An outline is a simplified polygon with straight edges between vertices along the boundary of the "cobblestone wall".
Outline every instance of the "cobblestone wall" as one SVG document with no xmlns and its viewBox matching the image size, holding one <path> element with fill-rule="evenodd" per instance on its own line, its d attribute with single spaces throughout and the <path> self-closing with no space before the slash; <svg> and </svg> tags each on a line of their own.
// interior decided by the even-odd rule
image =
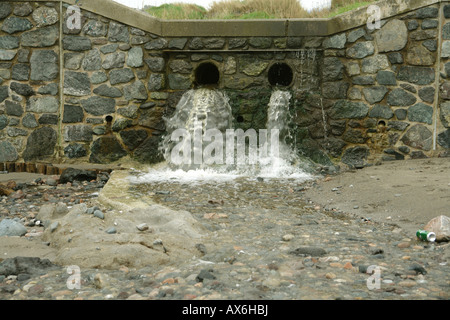
<svg viewBox="0 0 450 320">
<path fill-rule="evenodd" d="M 382 20 L 380 29 L 371 30 L 362 26 L 326 37 L 166 37 L 144 31 L 81 8 L 81 27 L 69 28 L 73 12 L 67 10 L 68 4 L 57 2 L 21 2 L 0 2 L 0 162 L 28 161 L 109 163 L 130 158 L 146 163 L 159 161 L 158 143 L 165 130 L 163 116 L 171 115 L 183 92 L 199 85 L 208 85 L 227 92 L 232 106 L 236 128 L 264 128 L 269 95 L 276 86 L 293 92 L 291 108 L 295 124 L 295 141 L 300 152 L 318 162 L 328 164 L 337 161 L 356 166 L 379 161 L 449 155 L 450 137 L 450 61 L 450 5 L 443 2 Z"/>
</svg>

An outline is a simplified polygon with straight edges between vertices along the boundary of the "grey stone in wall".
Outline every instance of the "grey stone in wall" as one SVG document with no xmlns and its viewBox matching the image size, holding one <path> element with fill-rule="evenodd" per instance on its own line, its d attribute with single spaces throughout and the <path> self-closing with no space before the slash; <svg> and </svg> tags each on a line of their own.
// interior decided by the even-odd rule
<svg viewBox="0 0 450 320">
<path fill-rule="evenodd" d="M 7 35 L 8 36 L 0 36 L 0 49 L 15 49 L 19 47 L 19 37 L 15 36 L 11 36 Z"/>
<path fill-rule="evenodd" d="M 19 117 L 23 115 L 24 110 L 21 104 L 7 100 L 5 102 L 5 110 L 7 115 L 9 115 Z"/>
<path fill-rule="evenodd" d="M 160 72 L 164 71 L 165 63 L 165 62 L 164 58 L 160 57 L 152 57 L 145 59 L 145 63 L 148 65 L 149 69 L 153 72 Z"/>
<path fill-rule="evenodd" d="M 26 108 L 28 112 L 43 113 L 54 113 L 58 112 L 59 108 L 59 103 L 57 99 L 55 97 L 51 96 L 44 96 L 42 97 L 32 97 L 28 99 L 27 104 L 27 108 Z"/>
<path fill-rule="evenodd" d="M 371 104 L 372 104 L 382 101 L 388 91 L 387 87 L 381 86 L 371 86 L 373 87 L 363 88 L 362 90 L 367 102 Z"/>
<path fill-rule="evenodd" d="M 369 149 L 367 147 L 359 146 L 358 146 L 346 149 L 342 157 L 342 162 L 352 167 L 353 166 L 361 166 L 365 164 L 370 153 Z"/>
<path fill-rule="evenodd" d="M 105 69 L 121 68 L 124 66 L 125 62 L 125 53 L 121 52 L 117 52 L 115 53 L 107 54 L 103 62 L 102 67 Z"/>
<path fill-rule="evenodd" d="M 9 93 L 8 86 L 0 86 L 0 103 L 4 101 L 9 95 Z"/>
<path fill-rule="evenodd" d="M 12 11 L 12 7 L 10 3 L 6 2 L 2 2 L 1 4 L 0 2 L 0 19 L 3 19 L 7 17 Z"/>
<path fill-rule="evenodd" d="M 163 89 L 165 84 L 165 75 L 163 74 L 152 73 L 149 78 L 148 85 L 148 90 L 153 91 L 155 91 Z"/>
<path fill-rule="evenodd" d="M 64 136 L 64 140 L 67 142 L 76 141 L 81 141 L 88 142 L 92 141 L 93 138 L 92 127 L 91 125 L 83 124 L 78 124 L 74 125 L 69 125 L 65 126 Z"/>
<path fill-rule="evenodd" d="M 122 69 L 117 69 L 111 70 L 109 75 L 110 77 L 110 81 L 111 85 L 115 85 L 121 83 L 125 83 L 129 82 L 135 78 L 135 76 L 132 69 L 128 68 L 124 68 Z"/>
<path fill-rule="evenodd" d="M 168 78 L 169 87 L 174 90 L 185 90 L 189 88 L 190 88 L 191 84 L 190 78 L 179 74 L 170 74 L 169 73 Z"/>
<path fill-rule="evenodd" d="M 9 121 L 8 122 L 8 117 L 2 114 L 1 116 L 0 114 L 0 130 L 2 130 L 7 126 Z"/>
<path fill-rule="evenodd" d="M 30 96 L 34 95 L 35 93 L 32 87 L 27 84 L 23 83 L 15 82 L 11 82 L 10 85 L 11 90 L 19 94 L 27 97 Z"/>
<path fill-rule="evenodd" d="M 102 61 L 99 50 L 95 48 L 87 52 L 82 63 L 83 69 L 86 71 L 91 71 L 100 70 L 102 66 Z"/>
<path fill-rule="evenodd" d="M 91 77 L 91 83 L 93 84 L 97 84 L 102 83 L 108 80 L 108 78 L 105 72 L 101 71 L 96 71 L 98 72 L 94 72 Z"/>
<path fill-rule="evenodd" d="M 63 50 L 79 51 L 83 51 L 92 49 L 92 45 L 91 40 L 87 37 L 80 36 L 66 35 L 63 39 L 62 43 L 63 43 Z"/>
<path fill-rule="evenodd" d="M 123 148 L 117 139 L 113 136 L 103 136 L 94 141 L 91 147 L 91 152 L 90 156 L 89 161 L 93 163 L 108 163 L 116 161 L 123 157 L 127 155 L 127 153 Z"/>
<path fill-rule="evenodd" d="M 28 19 L 24 18 L 20 18 L 11 16 L 4 20 L 2 26 L 2 31 L 3 31 L 9 34 L 12 34 L 17 32 L 21 32 L 29 30 L 33 28 L 33 25 Z"/>
<path fill-rule="evenodd" d="M 423 41 L 422 45 L 426 48 L 431 52 L 435 52 L 437 49 L 437 40 L 430 40 L 432 39 Z"/>
<path fill-rule="evenodd" d="M 159 50 L 164 49 L 168 46 L 168 42 L 167 40 L 162 38 L 158 38 L 147 43 L 144 47 L 147 50 Z"/>
<path fill-rule="evenodd" d="M 84 53 L 77 53 L 71 52 L 69 53 L 64 53 L 64 67 L 67 69 L 77 70 L 80 69 L 84 57 Z"/>
<path fill-rule="evenodd" d="M 64 94 L 68 95 L 79 96 L 85 96 L 91 94 L 91 84 L 89 76 L 87 73 L 71 71 L 66 71 L 64 74 Z"/>
<path fill-rule="evenodd" d="M 396 19 L 389 21 L 379 30 L 375 33 L 375 39 L 377 46 L 379 52 L 384 52 L 397 51 L 401 50 L 406 46 L 408 39 L 408 31 L 404 21 Z"/>
<path fill-rule="evenodd" d="M 6 131 L 9 137 L 17 137 L 21 136 L 24 137 L 28 135 L 28 131 L 26 130 L 14 127 L 8 127 L 7 131 Z"/>
<path fill-rule="evenodd" d="M 392 85 L 392 86 L 397 84 L 396 77 L 395 73 L 390 71 L 382 70 L 381 70 L 377 72 L 377 76 L 376 77 L 378 84 L 383 85 Z"/>
<path fill-rule="evenodd" d="M 115 52 L 119 47 L 119 45 L 115 43 L 111 44 L 108 44 L 101 47 L 100 50 L 103 54 L 106 54 Z"/>
<path fill-rule="evenodd" d="M 345 48 L 345 43 L 346 45 L 347 39 L 345 33 L 337 35 L 325 39 L 323 42 L 323 47 L 326 49 L 341 49 Z"/>
<path fill-rule="evenodd" d="M 44 157 L 53 155 L 57 140 L 57 134 L 55 130 L 49 127 L 43 127 L 35 130 L 28 136 L 26 148 L 23 153 L 23 157 L 25 161 L 40 159 Z"/>
<path fill-rule="evenodd" d="M 14 7 L 14 11 L 13 11 L 16 16 L 20 16 L 23 17 L 27 16 L 33 12 L 33 8 L 28 1 L 24 3 L 16 3 Z"/>
<path fill-rule="evenodd" d="M 58 55 L 52 50 L 35 50 L 32 54 L 30 59 L 31 65 L 31 71 L 30 80 L 37 80 L 50 81 L 56 79 L 59 74 L 58 59 Z"/>
<path fill-rule="evenodd" d="M 411 66 L 404 66 L 399 69 L 397 76 L 397 79 L 401 81 L 406 81 L 414 84 L 423 85 L 432 84 L 435 80 L 435 73 L 434 69 L 429 67 Z"/>
<path fill-rule="evenodd" d="M 188 40 L 187 38 L 175 38 L 170 40 L 168 44 L 168 48 L 171 49 L 176 49 L 183 50 Z"/>
<path fill-rule="evenodd" d="M 449 149 L 450 147 L 450 129 L 447 129 L 447 130 L 439 134 L 438 133 L 437 139 L 437 143 L 444 148 Z"/>
<path fill-rule="evenodd" d="M 431 150 L 432 144 L 432 132 L 428 128 L 420 124 L 418 124 L 411 127 L 405 134 L 401 139 L 403 143 L 411 147 L 422 150 L 427 151 Z"/>
<path fill-rule="evenodd" d="M 425 8 L 421 8 L 416 11 L 416 18 L 420 19 L 433 18 L 437 18 L 438 16 L 439 11 L 438 8 L 434 7 L 423 7 Z"/>
<path fill-rule="evenodd" d="M 129 119 L 120 118 L 115 120 L 111 128 L 113 132 L 118 132 L 132 126 L 133 122 L 133 121 Z"/>
<path fill-rule="evenodd" d="M 64 107 L 62 123 L 75 123 L 82 122 L 84 117 L 84 113 L 82 107 L 75 105 L 71 105 L 65 104 Z"/>
<path fill-rule="evenodd" d="M 364 28 L 359 28 L 355 30 L 349 32 L 348 36 L 347 41 L 351 43 L 355 42 L 361 38 L 367 36 L 367 34 Z"/>
<path fill-rule="evenodd" d="M 38 89 L 38 93 L 41 94 L 45 95 L 47 94 L 52 95 L 56 95 L 59 91 L 59 89 L 58 84 L 54 83 L 50 83 L 46 85 L 41 87 Z"/>
<path fill-rule="evenodd" d="M 0 61 L 11 61 L 16 56 L 17 52 L 14 50 L 6 50 L 0 49 Z"/>
<path fill-rule="evenodd" d="M 96 88 L 95 88 L 93 92 L 98 95 L 107 97 L 116 98 L 120 97 L 123 95 L 120 89 L 114 87 L 110 87 L 105 84 L 104 84 L 100 86 Z"/>
<path fill-rule="evenodd" d="M 124 86 L 123 90 L 125 99 L 130 101 L 131 100 L 146 100 L 148 97 L 147 89 L 146 89 L 145 85 L 142 81 L 138 80 L 129 85 Z"/>
<path fill-rule="evenodd" d="M 340 81 L 336 82 L 326 82 L 322 84 L 322 94 L 324 98 L 329 99 L 343 99 L 347 98 L 347 92 L 350 86 L 348 82 L 344 81 Z"/>
<path fill-rule="evenodd" d="M 20 63 L 21 64 L 14 64 L 12 69 L 12 73 L 11 76 L 13 80 L 25 81 L 29 80 L 30 74 L 30 67 L 28 64 L 24 64 Z"/>
<path fill-rule="evenodd" d="M 17 151 L 11 143 L 7 141 L 0 141 L 0 162 L 12 162 L 17 160 L 18 159 L 18 155 Z M 1 11 L 1 7 L 0 5 L 0 9 Z"/>
<path fill-rule="evenodd" d="M 128 43 L 129 41 L 129 34 L 128 27 L 125 25 L 112 21 L 109 24 L 108 39 L 109 41 L 116 42 L 124 42 Z"/>
<path fill-rule="evenodd" d="M 99 21 L 95 20 L 89 20 L 84 26 L 82 30 L 86 35 L 94 37 L 105 37 L 108 31 L 108 26 L 105 24 Z"/>
<path fill-rule="evenodd" d="M 378 104 L 376 104 L 369 112 L 369 117 L 373 118 L 390 119 L 394 116 L 394 114 L 389 106 Z"/>
<path fill-rule="evenodd" d="M 92 115 L 99 116 L 114 113 L 115 111 L 115 100 L 111 98 L 107 98 L 95 96 L 85 100 L 81 100 L 81 104 L 85 111 Z"/>
<path fill-rule="evenodd" d="M 324 58 L 323 63 L 324 63 L 323 70 L 323 81 L 332 81 L 339 80 L 343 79 L 343 76 L 344 66 L 340 59 L 336 57 L 326 57 L 328 58 Z"/>
<path fill-rule="evenodd" d="M 420 44 L 412 44 L 408 49 L 406 60 L 408 64 L 413 65 L 426 66 L 430 66 L 434 64 L 436 60 L 435 55 L 423 46 Z"/>
<path fill-rule="evenodd" d="M 38 124 L 35 117 L 33 113 L 27 113 L 22 119 L 22 125 L 27 128 L 34 128 L 38 127 Z"/>
<path fill-rule="evenodd" d="M 373 43 L 370 41 L 366 41 L 364 42 L 359 42 L 354 45 L 346 50 L 346 53 L 347 57 L 352 58 L 361 59 L 373 54 L 375 49 L 374 48 Z"/>
<path fill-rule="evenodd" d="M 262 49 L 266 49 L 271 47 L 272 45 L 272 39 L 267 37 L 252 37 L 248 42 L 249 45 L 256 48 Z"/>
<path fill-rule="evenodd" d="M 362 72 L 367 73 L 376 73 L 380 70 L 383 70 L 389 68 L 389 62 L 386 55 L 378 54 L 363 59 L 362 64 Z"/>
<path fill-rule="evenodd" d="M 130 49 L 128 53 L 127 64 L 130 67 L 139 67 L 143 66 L 143 51 L 141 47 L 134 47 Z"/>
<path fill-rule="evenodd" d="M 41 27 L 55 24 L 59 20 L 59 16 L 57 11 L 54 8 L 42 6 L 33 11 L 32 17 L 35 22 L 37 27 Z"/>
<path fill-rule="evenodd" d="M 421 122 L 429 124 L 432 124 L 433 108 L 430 106 L 426 104 L 422 103 L 418 103 L 408 108 L 408 120 L 414 122 Z"/>
<path fill-rule="evenodd" d="M 169 66 L 173 73 L 182 73 L 189 74 L 191 73 L 193 68 L 191 64 L 190 63 L 186 61 L 181 59 L 177 59 L 170 62 Z"/>
<path fill-rule="evenodd" d="M 329 111 L 329 115 L 331 119 L 361 119 L 367 116 L 369 108 L 365 103 L 361 102 L 355 102 L 344 100 L 338 100 Z"/>
<path fill-rule="evenodd" d="M 450 128 L 450 102 L 448 101 L 447 101 L 440 104 L 440 118 L 445 128 Z"/>
<path fill-rule="evenodd" d="M 148 138 L 148 134 L 146 130 L 139 129 L 141 130 L 125 130 L 120 132 L 120 135 L 123 142 L 128 149 L 133 150 L 135 149 Z"/>
<path fill-rule="evenodd" d="M 387 97 L 387 103 L 392 106 L 408 106 L 414 104 L 417 100 L 415 96 L 402 89 L 398 88 L 396 88 L 389 93 Z"/>
<path fill-rule="evenodd" d="M 75 143 L 69 145 L 64 148 L 64 155 L 71 159 L 85 157 L 83 156 L 87 156 L 87 151 L 85 147 L 81 144 Z"/>
<path fill-rule="evenodd" d="M 117 113 L 125 117 L 135 119 L 139 116 L 138 115 L 139 106 L 135 105 L 131 105 L 131 106 L 120 108 L 117 111 Z"/>
<path fill-rule="evenodd" d="M 58 123 L 58 115 L 54 114 L 44 114 L 40 116 L 38 120 L 39 124 L 57 125 Z"/>
</svg>

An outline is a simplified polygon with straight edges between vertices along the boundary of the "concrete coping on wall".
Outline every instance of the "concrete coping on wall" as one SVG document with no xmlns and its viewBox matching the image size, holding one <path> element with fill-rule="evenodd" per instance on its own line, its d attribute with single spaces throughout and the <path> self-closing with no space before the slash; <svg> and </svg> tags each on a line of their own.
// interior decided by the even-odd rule
<svg viewBox="0 0 450 320">
<path fill-rule="evenodd" d="M 164 37 L 250 37 L 285 37 L 308 36 L 328 36 L 365 25 L 372 13 L 367 10 L 368 6 L 327 19 L 270 19 L 248 20 L 162 20 L 154 17 L 142 11 L 125 6 L 112 0 L 33 0 L 39 2 L 62 2 L 71 5 L 77 5 L 82 9 L 92 12 L 130 26 Z M 380 10 L 381 20 L 400 14 L 434 4 L 444 2 L 449 2 L 449 0 L 383 0 L 376 3 Z M 30 1 L 28 0 L 14 0 L 19 2 Z"/>
</svg>

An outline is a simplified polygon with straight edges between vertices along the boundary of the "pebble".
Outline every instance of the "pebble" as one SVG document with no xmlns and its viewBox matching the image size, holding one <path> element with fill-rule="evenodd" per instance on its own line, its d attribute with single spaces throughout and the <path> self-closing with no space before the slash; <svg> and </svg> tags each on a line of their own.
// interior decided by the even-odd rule
<svg viewBox="0 0 450 320">
<path fill-rule="evenodd" d="M 450 265 L 442 258 L 448 246 L 432 243 L 423 245 L 401 228 L 366 218 L 362 219 L 330 207 L 323 208 L 302 198 L 302 193 L 289 190 L 305 190 L 309 185 L 290 181 L 275 182 L 265 179 L 261 181 L 237 181 L 232 184 L 201 184 L 191 188 L 181 184 L 161 182 L 145 186 L 140 192 L 153 193 L 153 201 L 176 210 L 186 210 L 209 231 L 195 246 L 197 254 L 180 266 L 161 266 L 160 270 L 138 269 L 128 266 L 118 266 L 117 270 L 81 269 L 82 277 L 81 289 L 69 290 L 66 283 L 68 275 L 64 266 L 41 275 L 0 275 L 0 300 L 23 299 L 86 300 L 197 300 L 220 299 L 240 300 L 355 299 L 398 300 L 449 299 L 449 292 L 442 282 L 450 273 Z M 99 184 L 90 183 L 58 184 L 54 190 L 43 184 L 27 185 L 22 190 L 25 198 L 0 197 L 0 218 L 11 217 L 10 212 L 27 228 L 29 241 L 42 241 L 40 237 L 44 228 L 37 218 L 40 209 L 46 202 L 43 196 L 47 193 L 47 200 L 60 205 L 61 210 L 71 206 L 69 202 L 87 203 L 82 211 L 101 219 L 105 218 L 103 210 L 92 194 L 100 190 Z M 381 278 L 380 289 L 370 290 L 366 281 L 378 271 Z M 152 245 L 167 247 L 170 255 L 170 242 L 156 232 Z M 141 222 L 135 226 L 135 233 L 151 230 L 151 226 Z M 117 232 L 118 225 L 112 223 L 103 232 Z M 168 195 L 174 198 L 169 202 L 164 201 Z M 210 197 L 213 193 L 216 197 L 212 204 Z"/>
</svg>

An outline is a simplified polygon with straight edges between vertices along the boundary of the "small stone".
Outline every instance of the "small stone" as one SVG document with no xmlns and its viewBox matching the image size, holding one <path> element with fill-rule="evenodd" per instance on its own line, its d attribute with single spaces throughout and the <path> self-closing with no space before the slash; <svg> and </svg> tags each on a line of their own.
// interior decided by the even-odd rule
<svg viewBox="0 0 450 320">
<path fill-rule="evenodd" d="M 283 236 L 282 239 L 282 240 L 287 242 L 292 240 L 293 238 L 294 240 L 294 235 L 290 234 L 287 234 Z"/>
<path fill-rule="evenodd" d="M 93 214 L 94 214 L 95 217 L 102 219 L 104 219 L 104 214 L 103 212 L 99 210 L 95 210 Z"/>
<path fill-rule="evenodd" d="M 328 279 L 335 279 L 336 277 L 337 276 L 333 273 L 329 272 L 330 273 L 326 273 L 325 277 Z"/>
<path fill-rule="evenodd" d="M 143 223 L 136 226 L 136 228 L 140 231 L 145 231 L 149 229 L 148 225 L 145 223 Z"/>
<path fill-rule="evenodd" d="M 106 232 L 106 233 L 110 234 L 114 234 L 118 232 L 117 231 L 115 227 L 111 227 L 107 229 Z M 101 219 L 103 219 L 102 217 Z"/>
<path fill-rule="evenodd" d="M 410 242 L 402 242 L 398 244 L 397 247 L 400 248 L 406 248 L 410 247 Z"/>
</svg>

